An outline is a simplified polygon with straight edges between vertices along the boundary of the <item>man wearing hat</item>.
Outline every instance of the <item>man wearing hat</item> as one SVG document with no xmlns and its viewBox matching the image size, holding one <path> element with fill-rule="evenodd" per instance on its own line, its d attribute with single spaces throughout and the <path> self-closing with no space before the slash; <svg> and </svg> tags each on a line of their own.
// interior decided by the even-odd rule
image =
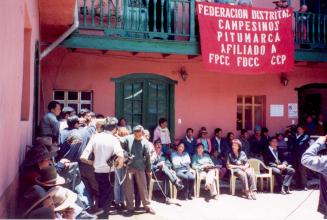
<svg viewBox="0 0 327 220">
<path fill-rule="evenodd" d="M 122 138 L 119 138 L 125 151 L 135 156 L 127 167 L 127 171 L 125 182 L 125 191 L 127 210 L 128 210 L 127 214 L 130 215 L 134 212 L 134 178 L 135 178 L 141 200 L 144 207 L 147 212 L 151 214 L 155 214 L 154 210 L 150 207 L 150 203 L 148 195 L 146 178 L 145 171 L 150 178 L 151 176 L 151 165 L 150 156 L 147 145 L 147 140 L 143 137 L 144 128 L 140 125 L 138 125 L 133 128 L 133 134 Z"/>
<path fill-rule="evenodd" d="M 36 208 L 41 206 L 42 207 L 48 208 L 53 210 L 54 206 L 52 198 L 52 194 L 47 192 L 45 189 L 38 185 L 35 185 L 28 189 L 29 190 L 25 193 L 24 193 L 22 201 L 22 205 L 27 206 L 25 210 L 26 210 L 22 217 L 25 218 L 31 218 L 30 213 L 32 213 Z"/>
<path fill-rule="evenodd" d="M 80 157 L 81 161 L 89 164 L 93 164 L 95 174 L 95 178 L 98 184 L 99 188 L 99 195 L 98 207 L 104 210 L 103 217 L 107 218 L 109 213 L 110 202 L 112 195 L 113 188 L 109 181 L 110 172 L 110 168 L 107 162 L 114 154 L 118 157 L 117 162 L 117 166 L 118 168 L 122 167 L 123 161 L 123 150 L 118 139 L 113 135 L 116 133 L 118 120 L 114 117 L 109 117 L 105 119 L 103 126 L 104 131 L 100 133 L 95 134 L 88 144 Z M 94 157 L 94 161 L 90 161 L 89 156 L 93 151 Z"/>
<path fill-rule="evenodd" d="M 76 114 L 76 111 L 71 107 L 67 106 L 63 108 L 61 113 L 60 116 L 61 118 L 59 122 L 60 124 L 60 131 L 61 131 L 66 128 L 68 127 L 67 122 L 68 117 L 72 116 Z"/>
</svg>

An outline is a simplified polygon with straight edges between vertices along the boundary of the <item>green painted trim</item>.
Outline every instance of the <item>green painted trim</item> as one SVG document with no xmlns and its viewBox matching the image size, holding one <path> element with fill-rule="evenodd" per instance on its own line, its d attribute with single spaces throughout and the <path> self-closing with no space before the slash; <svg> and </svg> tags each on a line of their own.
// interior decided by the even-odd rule
<svg viewBox="0 0 327 220">
<path fill-rule="evenodd" d="M 122 76 L 118 78 L 111 78 L 111 80 L 117 83 L 120 83 L 125 81 L 132 80 L 134 81 L 138 79 L 142 81 L 145 79 L 148 80 L 162 81 L 162 82 L 170 84 L 176 84 L 179 82 L 174 80 L 173 80 L 169 78 L 158 74 L 148 73 L 132 73 L 130 74 L 129 74 Z"/>
<path fill-rule="evenodd" d="M 167 54 L 197 55 L 200 55 L 200 51 L 199 42 L 181 41 L 162 40 L 146 39 L 138 39 L 116 38 L 111 38 L 100 36 L 94 36 L 77 34 L 73 34 L 72 36 L 64 41 L 61 46 L 69 48 L 83 48 L 103 50 L 130 51 L 128 52 L 149 52 Z M 320 49 L 321 50 L 295 49 L 295 60 L 298 61 L 325 62 L 327 62 L 327 55 L 326 50 Z"/>
<path fill-rule="evenodd" d="M 295 52 L 295 60 L 298 61 L 303 61 L 320 62 L 327 62 L 327 55 L 326 51 L 320 51 L 300 49 L 296 49 Z"/>
<path fill-rule="evenodd" d="M 123 101 L 122 103 L 123 97 L 123 90 L 122 92 L 123 87 L 123 83 L 115 83 L 115 114 L 117 118 L 121 118 L 123 115 L 123 110 L 122 112 L 123 106 Z"/>
<path fill-rule="evenodd" d="M 117 118 L 123 117 L 123 98 L 124 96 L 123 91 L 123 87 L 124 83 L 127 83 L 141 81 L 145 83 L 152 81 L 157 82 L 161 82 L 168 85 L 168 89 L 169 105 L 168 110 L 169 118 L 168 122 L 172 140 L 174 140 L 175 134 L 175 85 L 177 82 L 164 76 L 159 75 L 155 74 L 148 74 L 140 73 L 142 74 L 133 73 L 129 74 L 123 76 L 119 78 L 112 78 L 111 80 L 115 82 L 115 114 Z M 148 98 L 148 86 L 144 86 L 144 96 Z M 145 97 L 142 108 L 145 109 L 148 104 L 148 99 Z M 143 123 L 147 125 L 146 113 L 147 112 L 143 112 Z"/>
<path fill-rule="evenodd" d="M 170 85 L 169 88 L 169 101 L 170 99 L 169 106 L 170 115 L 169 122 L 169 126 L 170 130 L 171 140 L 175 140 L 175 87 L 174 85 Z"/>
<path fill-rule="evenodd" d="M 68 48 L 83 48 L 103 50 L 129 51 L 138 52 L 149 52 L 169 54 L 179 54 L 196 55 L 200 54 L 199 42 L 179 41 L 166 40 L 144 39 L 136 39 L 118 38 L 114 38 L 99 36 L 84 35 L 78 34 L 74 34 L 64 41 L 61 45 Z"/>
<path fill-rule="evenodd" d="M 33 109 L 33 129 L 32 133 L 33 139 L 36 138 L 37 134 L 38 126 L 39 115 L 38 117 L 39 107 L 39 84 L 40 72 L 39 47 L 39 42 L 38 40 L 35 44 L 34 61 L 34 88 L 33 94 L 34 98 Z"/>
</svg>

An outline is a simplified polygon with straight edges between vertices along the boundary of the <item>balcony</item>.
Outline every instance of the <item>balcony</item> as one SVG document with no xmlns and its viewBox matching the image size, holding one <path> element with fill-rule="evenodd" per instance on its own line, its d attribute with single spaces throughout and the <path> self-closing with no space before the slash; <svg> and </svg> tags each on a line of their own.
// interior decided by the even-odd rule
<svg viewBox="0 0 327 220">
<path fill-rule="evenodd" d="M 200 55 L 200 49 L 198 33 L 198 27 L 195 14 L 195 0 L 78 0 L 79 30 L 61 44 L 70 48 L 86 48 L 102 50 L 112 50 L 136 52 L 152 52 L 166 54 Z M 295 60 L 300 61 L 327 62 L 327 23 L 326 25 L 327 15 L 296 12 L 294 14 L 294 32 L 295 54 Z"/>
</svg>

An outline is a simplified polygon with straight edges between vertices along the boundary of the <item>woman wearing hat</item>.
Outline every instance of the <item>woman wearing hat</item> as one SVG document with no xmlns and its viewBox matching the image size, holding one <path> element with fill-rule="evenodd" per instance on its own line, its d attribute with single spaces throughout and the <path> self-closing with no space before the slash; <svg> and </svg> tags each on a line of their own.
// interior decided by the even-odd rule
<svg viewBox="0 0 327 220">
<path fill-rule="evenodd" d="M 32 149 L 28 151 L 22 166 L 22 172 L 21 179 L 20 181 L 24 184 L 19 184 L 23 187 L 21 187 L 21 192 L 23 193 L 30 187 L 31 187 L 36 184 L 35 179 L 37 177 L 40 175 L 40 171 L 48 167 L 52 164 L 52 160 L 50 159 L 54 156 L 54 152 L 49 152 L 46 146 L 42 144 L 39 144 L 39 145 L 32 147 Z"/>
<path fill-rule="evenodd" d="M 207 127 L 202 127 L 199 132 L 199 138 L 197 139 L 197 143 L 200 144 L 202 144 L 204 148 L 204 152 L 210 154 L 212 149 L 211 141 L 210 138 L 206 137 L 208 136 L 208 132 L 206 128 Z"/>
<path fill-rule="evenodd" d="M 63 185 L 66 183 L 65 179 L 58 174 L 55 167 L 51 166 L 48 167 L 43 169 L 42 168 L 39 172 L 40 175 L 35 178 L 35 182 L 40 185 L 47 189 L 49 189 L 54 186 Z"/>
<path fill-rule="evenodd" d="M 241 151 L 241 147 L 242 147 L 241 143 L 238 139 L 234 139 L 232 142 L 232 150 L 228 155 L 227 165 L 228 169 L 232 170 L 237 177 L 241 180 L 243 188 L 243 192 L 244 192 L 246 198 L 252 200 L 250 199 L 256 200 L 255 192 L 256 190 L 256 185 L 255 176 L 254 172 L 252 168 L 250 168 L 247 157 L 244 151 Z"/>
</svg>

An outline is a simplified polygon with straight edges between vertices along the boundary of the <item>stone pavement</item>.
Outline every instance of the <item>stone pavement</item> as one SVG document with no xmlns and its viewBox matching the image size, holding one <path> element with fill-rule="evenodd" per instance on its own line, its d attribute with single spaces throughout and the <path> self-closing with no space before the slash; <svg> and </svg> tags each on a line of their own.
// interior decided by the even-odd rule
<svg viewBox="0 0 327 220">
<path fill-rule="evenodd" d="M 322 215 L 316 211 L 319 197 L 319 190 L 299 191 L 295 191 L 290 195 L 286 195 L 274 194 L 266 192 L 257 194 L 257 200 L 248 200 L 238 196 L 233 196 L 229 195 L 227 190 L 220 195 L 217 201 L 212 200 L 208 203 L 202 197 L 188 201 L 177 200 L 181 205 L 181 207 L 173 204 L 169 205 L 155 201 L 152 202 L 152 206 L 158 214 L 152 215 L 140 212 L 131 217 L 124 217 L 120 214 L 116 214 L 110 215 L 109 219 L 114 220 L 119 220 L 123 219 L 130 220 L 185 220 L 214 220 L 225 219 L 229 220 L 246 219 L 253 220 L 257 219 L 274 220 L 314 220 L 323 219 Z M 297 210 L 296 208 L 302 203 L 302 204 Z"/>
</svg>

